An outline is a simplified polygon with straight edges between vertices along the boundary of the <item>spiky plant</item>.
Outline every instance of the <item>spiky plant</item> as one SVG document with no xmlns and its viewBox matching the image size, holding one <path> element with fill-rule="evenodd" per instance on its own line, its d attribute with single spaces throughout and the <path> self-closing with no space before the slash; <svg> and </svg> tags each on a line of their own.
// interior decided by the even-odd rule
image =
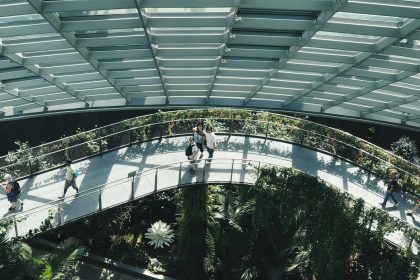
<svg viewBox="0 0 420 280">
<path fill-rule="evenodd" d="M 154 223 L 147 231 L 148 231 L 145 235 L 146 239 L 147 238 L 151 240 L 147 244 L 153 245 L 155 249 L 158 248 L 163 248 L 165 244 L 167 246 L 169 246 L 173 241 L 173 236 L 174 238 L 173 230 L 169 227 L 171 226 L 167 224 L 159 220 L 159 221 Z"/>
</svg>

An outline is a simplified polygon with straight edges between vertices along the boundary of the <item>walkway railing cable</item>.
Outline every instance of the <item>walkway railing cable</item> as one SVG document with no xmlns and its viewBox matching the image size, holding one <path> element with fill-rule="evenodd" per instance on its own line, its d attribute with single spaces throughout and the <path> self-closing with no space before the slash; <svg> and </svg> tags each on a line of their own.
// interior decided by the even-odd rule
<svg viewBox="0 0 420 280">
<path fill-rule="evenodd" d="M 55 200 L 22 212 L 18 212 L 1 220 L 11 219 L 14 225 L 9 235 L 14 236 L 21 236 L 29 233 L 35 234 L 40 232 L 36 229 L 43 226 L 48 221 L 48 229 L 64 225 L 113 207 L 159 192 L 179 187 L 197 184 L 225 184 L 254 185 L 258 178 L 259 170 L 264 167 L 281 167 L 270 162 L 266 162 L 244 159 L 230 159 L 218 158 L 211 161 L 207 159 L 194 161 L 196 172 L 190 172 L 191 162 L 187 161 L 178 162 L 156 167 L 130 174 L 130 177 L 123 178 L 87 189 L 76 195 L 71 195 L 63 199 Z M 404 234 L 408 247 L 416 246 L 415 237 L 409 234 L 417 230 L 413 228 L 406 233 L 399 232 L 396 227 L 397 234 Z M 375 207 L 366 202 L 367 209 Z"/>
<path fill-rule="evenodd" d="M 180 112 L 168 112 L 149 115 L 127 120 L 85 132 L 56 141 L 13 153 L 0 158 L 0 175 L 8 172 L 18 178 L 23 178 L 62 166 L 65 158 L 71 158 L 77 161 L 88 157 L 100 155 L 105 152 L 135 143 L 147 141 L 168 136 L 191 135 L 191 128 L 196 124 L 198 117 L 177 119 L 161 121 L 155 121 L 163 115 L 171 113 L 175 114 Z M 360 166 L 370 171 L 385 177 L 386 170 L 392 168 L 398 169 L 404 180 L 410 183 L 409 187 L 413 190 L 420 187 L 420 167 L 413 164 L 365 141 L 349 134 L 340 131 L 343 140 L 335 138 L 317 131 L 279 122 L 256 119 L 243 119 L 223 117 L 207 117 L 203 114 L 202 120 L 214 126 L 217 134 L 247 135 L 268 138 L 298 144 L 335 155 Z M 378 149 L 376 154 L 347 143 L 346 137 L 354 138 L 363 143 Z M 338 131 L 316 123 L 316 127 Z M 294 121 L 302 121 L 300 118 L 286 117 Z M 390 163 L 391 159 L 400 164 Z M 376 155 L 381 153 L 385 155 L 386 159 L 382 156 Z"/>
</svg>

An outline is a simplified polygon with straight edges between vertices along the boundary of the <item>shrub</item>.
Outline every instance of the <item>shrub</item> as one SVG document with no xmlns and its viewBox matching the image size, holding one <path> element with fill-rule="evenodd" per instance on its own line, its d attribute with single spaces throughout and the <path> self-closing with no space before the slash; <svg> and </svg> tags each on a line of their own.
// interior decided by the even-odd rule
<svg viewBox="0 0 420 280">
<path fill-rule="evenodd" d="M 418 155 L 417 147 L 415 141 L 410 139 L 409 137 L 403 136 L 396 141 L 391 144 L 391 149 L 393 153 L 399 156 L 412 163 L 417 164 L 419 160 Z"/>
</svg>

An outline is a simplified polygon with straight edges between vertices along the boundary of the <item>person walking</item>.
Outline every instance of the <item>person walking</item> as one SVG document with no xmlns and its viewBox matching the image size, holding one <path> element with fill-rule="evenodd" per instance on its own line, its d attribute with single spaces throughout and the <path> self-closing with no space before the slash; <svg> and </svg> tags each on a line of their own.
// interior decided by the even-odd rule
<svg viewBox="0 0 420 280">
<path fill-rule="evenodd" d="M 207 126 L 206 131 L 206 139 L 207 151 L 209 155 L 209 158 L 208 163 L 210 163 L 213 156 L 215 150 L 217 146 L 217 141 L 215 133 L 213 131 L 213 127 L 211 126 Z"/>
<path fill-rule="evenodd" d="M 20 194 L 21 192 L 20 187 L 17 181 L 13 180 L 13 177 L 9 174 L 5 174 L 3 178 L 3 182 L 0 183 L 5 192 L 6 192 L 8 201 L 11 203 L 10 208 L 7 210 L 16 210 L 16 202 L 20 202 L 20 208 L 22 211 L 24 202 L 20 199 Z"/>
<path fill-rule="evenodd" d="M 196 161 L 198 157 L 199 151 L 199 149 L 196 144 L 193 137 L 190 137 L 189 140 L 189 145 L 186 150 L 186 153 L 187 157 L 190 161 L 190 171 L 195 171 L 196 169 Z"/>
<path fill-rule="evenodd" d="M 196 127 L 193 128 L 193 135 L 194 141 L 201 153 L 199 157 L 201 159 L 203 156 L 203 150 L 204 152 L 203 146 L 205 143 L 205 134 L 203 131 L 203 125 L 200 123 L 198 123 Z"/>
<path fill-rule="evenodd" d="M 64 191 L 63 195 L 58 197 L 59 198 L 61 199 L 65 197 L 67 190 L 71 185 L 72 187 L 72 188 L 76 190 L 76 193 L 80 192 L 79 191 L 76 184 L 76 179 L 75 170 L 73 166 L 72 165 L 72 161 L 71 159 L 67 159 L 66 162 L 66 176 L 65 180 Z"/>
<path fill-rule="evenodd" d="M 390 179 L 387 185 L 387 191 L 385 195 L 383 203 L 380 205 L 384 208 L 385 207 L 388 200 L 391 197 L 394 202 L 394 206 L 397 207 L 399 203 L 396 199 L 393 194 L 394 192 L 398 187 L 398 174 L 397 170 L 393 169 L 391 172 Z"/>
</svg>

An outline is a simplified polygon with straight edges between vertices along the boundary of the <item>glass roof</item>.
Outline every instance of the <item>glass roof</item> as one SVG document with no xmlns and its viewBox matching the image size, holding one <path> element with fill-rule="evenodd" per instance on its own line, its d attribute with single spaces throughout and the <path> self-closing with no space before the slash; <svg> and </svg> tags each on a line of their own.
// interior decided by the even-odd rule
<svg viewBox="0 0 420 280">
<path fill-rule="evenodd" d="M 0 118 L 19 117 L 29 114 L 71 110 L 106 109 L 110 107 L 169 108 L 218 106 L 311 113 L 394 123 L 403 126 L 420 128 L 420 0 L 286 0 L 175 0 L 0 0 Z"/>
</svg>

